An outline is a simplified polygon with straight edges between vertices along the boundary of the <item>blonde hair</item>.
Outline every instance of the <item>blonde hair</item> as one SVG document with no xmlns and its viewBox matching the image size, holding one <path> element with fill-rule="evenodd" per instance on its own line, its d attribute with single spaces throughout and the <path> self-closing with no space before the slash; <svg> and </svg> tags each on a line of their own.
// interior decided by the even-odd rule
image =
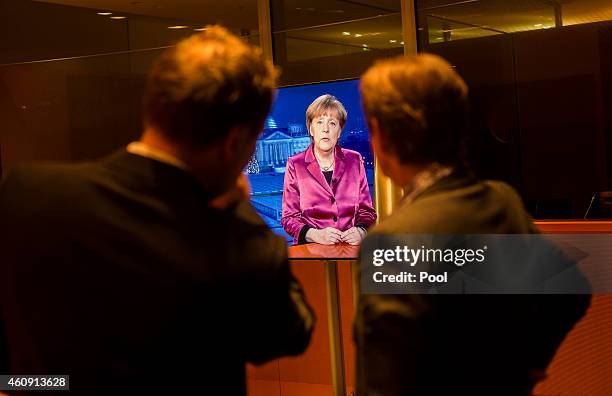
<svg viewBox="0 0 612 396">
<path fill-rule="evenodd" d="M 466 84 L 449 63 L 441 57 L 430 54 L 420 54 L 415 56 L 401 56 L 377 62 L 365 72 L 361 79 L 360 88 L 365 114 L 368 120 L 374 118 L 379 122 L 381 133 L 388 142 L 393 142 L 392 149 L 402 163 L 435 162 L 453 164 L 463 161 L 468 109 L 468 89 Z"/>
<path fill-rule="evenodd" d="M 348 114 L 342 103 L 335 97 L 329 94 L 325 94 L 316 98 L 308 107 L 306 111 L 306 126 L 310 135 L 310 126 L 314 118 L 328 113 L 330 109 L 336 109 L 341 129 L 345 126 Z"/>
</svg>

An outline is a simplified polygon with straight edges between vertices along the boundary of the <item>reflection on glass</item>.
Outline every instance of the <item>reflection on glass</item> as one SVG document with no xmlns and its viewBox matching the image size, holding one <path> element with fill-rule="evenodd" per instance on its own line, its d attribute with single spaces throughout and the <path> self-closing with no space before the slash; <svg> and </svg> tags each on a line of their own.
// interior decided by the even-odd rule
<svg viewBox="0 0 612 396">
<path fill-rule="evenodd" d="M 81 0 L 5 0 L 0 2 L 0 14 L 4 17 L 0 26 L 0 64 L 110 53 L 139 49 L 147 49 L 172 45 L 179 40 L 198 31 L 208 24 L 219 23 L 223 24 L 236 34 L 247 38 L 258 35 L 257 0 L 246 0 L 237 5 L 233 2 L 203 2 L 188 0 L 124 1 L 92 0 L 85 2 Z"/>
<path fill-rule="evenodd" d="M 401 15 L 397 13 L 381 17 L 377 17 L 314 28 L 294 30 L 286 33 L 276 33 L 275 37 L 281 40 L 281 36 L 286 42 L 287 48 L 286 61 L 293 61 L 354 53 L 360 53 L 375 50 L 385 50 L 402 47 Z"/>
<path fill-rule="evenodd" d="M 443 2 L 432 0 L 417 0 L 419 18 L 419 31 L 427 34 L 429 44 L 481 37 L 499 34 L 555 27 L 560 17 L 561 10 L 549 0 L 542 0 L 511 2 L 499 0 L 478 0 L 454 2 Z"/>
<path fill-rule="evenodd" d="M 399 0 L 372 0 L 354 1 L 332 0 L 271 0 L 272 22 L 272 26 L 273 32 L 317 26 L 379 16 L 384 15 L 398 13 L 401 11 L 401 4 Z"/>
<path fill-rule="evenodd" d="M 485 36 L 503 33 L 511 33 L 606 21 L 612 20 L 612 3 L 606 0 L 575 0 L 561 1 L 539 0 L 521 1 L 487 0 L 449 1 L 431 0 L 417 0 L 417 9 L 419 24 L 419 30 L 426 33 L 430 44 Z"/>
<path fill-rule="evenodd" d="M 427 15 L 427 32 L 428 42 L 432 44 L 454 40 L 468 39 L 503 34 L 504 32 L 495 29 L 471 25 L 450 20 L 443 17 L 431 15 Z"/>
<path fill-rule="evenodd" d="M 541 219 L 564 218 L 584 218 L 597 197 L 604 196 L 612 189 L 612 143 L 612 53 L 608 50 L 612 45 L 612 5 L 601 0 L 531 1 L 479 0 L 446 1 L 440 0 L 417 0 L 417 14 L 419 50 L 438 54 L 449 60 L 469 85 L 471 101 L 469 160 L 479 177 L 504 180 L 517 188 L 532 216 Z"/>
<path fill-rule="evenodd" d="M 0 26 L 0 140 L 3 172 L 22 162 L 43 160 L 74 161 L 92 159 L 105 155 L 137 138 L 141 131 L 141 101 L 146 75 L 156 57 L 166 48 L 181 38 L 196 33 L 209 23 L 226 22 L 230 29 L 252 44 L 259 45 L 256 0 L 243 1 L 240 6 L 225 3 L 217 5 L 187 0 L 144 2 L 124 2 L 96 0 L 85 2 L 78 0 L 31 1 L 27 0 L 0 0 L 0 12 L 5 18 Z"/>
<path fill-rule="evenodd" d="M 57 61 L 26 63 L 0 67 L 0 125 L 4 171 L 22 162 L 44 160 L 75 161 L 92 159 L 106 155 L 138 137 L 141 131 L 141 101 L 147 68 L 150 62 L 161 50 L 81 57 Z"/>
<path fill-rule="evenodd" d="M 274 32 L 273 36 L 274 44 L 274 61 L 282 67 L 281 84 L 286 85 L 338 79 L 358 77 L 375 59 L 403 53 L 403 41 L 401 15 L 398 11 L 379 16 L 368 17 L 342 22 L 298 28 Z"/>
</svg>

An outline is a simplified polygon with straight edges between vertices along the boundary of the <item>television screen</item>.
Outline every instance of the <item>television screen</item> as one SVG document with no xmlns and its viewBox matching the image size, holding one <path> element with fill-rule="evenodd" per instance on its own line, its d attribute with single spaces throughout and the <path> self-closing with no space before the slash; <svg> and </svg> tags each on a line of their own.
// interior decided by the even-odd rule
<svg viewBox="0 0 612 396">
<path fill-rule="evenodd" d="M 338 144 L 342 147 L 359 152 L 363 157 L 370 193 L 373 194 L 374 173 L 373 168 L 374 162 L 371 150 L 364 117 L 362 113 L 358 88 L 359 80 L 348 80 L 280 88 L 271 112 L 265 123 L 264 130 L 257 142 L 256 152 L 246 168 L 252 188 L 252 203 L 267 224 L 277 233 L 287 238 L 288 242 L 292 244 L 292 236 L 287 234 L 281 226 L 283 184 L 286 164 L 288 158 L 307 149 L 311 142 L 306 126 L 305 116 L 306 110 L 312 101 L 323 94 L 330 94 L 336 97 L 346 108 L 348 115 L 346 124 L 342 131 Z"/>
</svg>

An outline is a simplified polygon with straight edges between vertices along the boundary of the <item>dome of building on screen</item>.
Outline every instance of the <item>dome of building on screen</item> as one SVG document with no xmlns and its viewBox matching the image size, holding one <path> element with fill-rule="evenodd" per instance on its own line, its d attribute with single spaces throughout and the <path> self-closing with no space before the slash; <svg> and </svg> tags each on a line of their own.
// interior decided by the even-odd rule
<svg viewBox="0 0 612 396">
<path fill-rule="evenodd" d="M 278 127 L 276 122 L 273 117 L 269 116 L 266 118 L 265 125 L 265 129 L 277 129 Z"/>
</svg>

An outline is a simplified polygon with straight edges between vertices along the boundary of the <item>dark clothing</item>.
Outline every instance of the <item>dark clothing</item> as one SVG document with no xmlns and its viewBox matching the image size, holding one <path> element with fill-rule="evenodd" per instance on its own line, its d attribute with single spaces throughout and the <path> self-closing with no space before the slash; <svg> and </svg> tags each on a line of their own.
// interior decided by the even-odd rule
<svg viewBox="0 0 612 396">
<path fill-rule="evenodd" d="M 589 295 L 362 295 L 359 301 L 355 332 L 358 349 L 358 392 L 359 396 L 430 395 L 497 395 L 528 395 L 545 370 L 562 340 L 589 307 Z M 413 234 L 505 234 L 537 232 L 519 197 L 511 187 L 501 182 L 481 182 L 467 173 L 459 173 L 439 180 L 410 202 L 402 205 L 389 217 L 371 230 L 370 234 L 408 233 Z"/>
<path fill-rule="evenodd" d="M 99 162 L 70 165 L 34 165 L 18 168 L 8 175 L 0 189 L 0 257 L 0 300 L 8 341 L 11 374 L 70 374 L 71 394 L 145 394 L 172 389 L 168 394 L 245 394 L 245 362 L 261 363 L 278 356 L 299 354 L 307 347 L 313 326 L 313 314 L 289 268 L 285 241 L 272 233 L 246 201 L 225 212 L 208 207 L 209 196 L 194 176 L 174 166 L 121 151 Z"/>
<path fill-rule="evenodd" d="M 329 186 L 330 185 L 331 187 L 332 178 L 333 174 L 333 170 L 329 170 L 331 171 L 322 171 L 323 174 Z"/>
<path fill-rule="evenodd" d="M 9 372 L 8 350 L 8 346 L 6 344 L 6 339 L 5 332 L 4 323 L 3 319 L 1 315 L 1 309 L 0 310 L 0 375 L 5 374 Z M 1 308 L 1 304 L 0 307 Z"/>
<path fill-rule="evenodd" d="M 297 244 L 299 245 L 308 243 L 308 241 L 306 239 L 306 235 L 308 231 L 309 230 L 314 228 L 308 225 L 305 225 L 300 231 Z"/>
</svg>

